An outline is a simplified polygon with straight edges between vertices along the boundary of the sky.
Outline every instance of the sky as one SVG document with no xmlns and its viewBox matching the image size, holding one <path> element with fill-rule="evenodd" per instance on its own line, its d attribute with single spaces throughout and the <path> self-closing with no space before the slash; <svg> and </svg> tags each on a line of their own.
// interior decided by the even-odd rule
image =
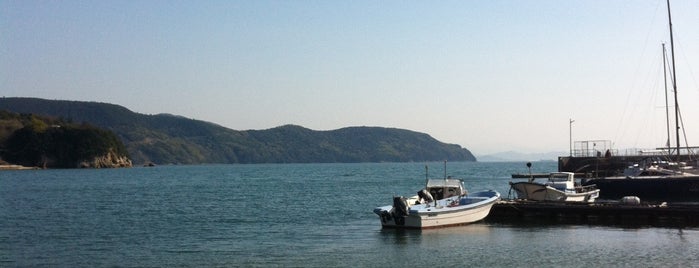
<svg viewBox="0 0 699 268">
<path fill-rule="evenodd" d="M 426 133 L 443 142 L 458 144 L 479 155 L 510 151 L 530 153 L 568 152 L 571 140 L 610 140 L 615 149 L 661 147 L 666 143 L 665 96 L 661 43 L 670 43 L 665 0 L 626 0 L 360 1 L 131 1 L 64 1 L 0 0 L 0 95 L 7 97 L 28 97 L 113 103 L 143 114 L 168 113 L 211 122 L 236 130 L 264 129 L 293 124 L 316 130 L 330 130 L 353 126 L 375 126 L 407 129 Z M 699 0 L 671 1 L 679 102 L 689 145 L 699 144 Z"/>
</svg>

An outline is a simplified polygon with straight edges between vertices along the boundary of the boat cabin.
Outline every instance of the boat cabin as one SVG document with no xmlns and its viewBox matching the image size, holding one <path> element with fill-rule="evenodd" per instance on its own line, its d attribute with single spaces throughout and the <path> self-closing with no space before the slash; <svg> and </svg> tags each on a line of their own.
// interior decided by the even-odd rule
<svg viewBox="0 0 699 268">
<path fill-rule="evenodd" d="M 434 200 L 438 200 L 454 196 L 460 196 L 468 194 L 465 188 L 461 179 L 457 179 L 450 177 L 446 179 L 428 179 L 426 185 L 426 190 L 433 196 Z"/>
<path fill-rule="evenodd" d="M 549 179 L 546 184 L 551 187 L 557 190 L 565 192 L 572 192 L 572 193 L 576 192 L 575 184 L 575 180 L 574 173 L 568 172 L 554 172 L 550 174 Z"/>
</svg>

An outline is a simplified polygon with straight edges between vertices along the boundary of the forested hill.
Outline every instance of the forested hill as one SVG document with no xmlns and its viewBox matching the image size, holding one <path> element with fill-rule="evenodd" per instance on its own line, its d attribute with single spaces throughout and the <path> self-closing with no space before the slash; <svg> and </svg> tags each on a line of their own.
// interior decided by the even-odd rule
<svg viewBox="0 0 699 268">
<path fill-rule="evenodd" d="M 423 161 L 477 161 L 470 151 L 457 145 L 443 143 L 426 134 L 402 129 L 375 127 L 351 127 L 328 131 L 317 131 L 293 125 L 287 125 L 265 130 L 253 130 L 241 131 L 233 130 L 211 123 L 167 114 L 149 115 L 135 113 L 121 106 L 103 103 L 37 99 L 38 98 L 0 98 L 0 109 L 22 114 L 36 114 L 57 117 L 77 123 L 89 123 L 112 131 L 120 137 L 134 163 L 179 164 L 224 163 L 303 163 L 356 162 L 400 162 Z"/>
<path fill-rule="evenodd" d="M 95 127 L 88 124 L 77 124 L 63 121 L 55 118 L 26 114 L 21 115 L 0 109 L 0 164 L 11 164 L 32 167 L 57 168 L 66 168 L 89 167 L 97 168 L 110 167 L 130 167 L 132 163 L 128 156 L 127 150 L 121 141 L 113 132 Z"/>
</svg>

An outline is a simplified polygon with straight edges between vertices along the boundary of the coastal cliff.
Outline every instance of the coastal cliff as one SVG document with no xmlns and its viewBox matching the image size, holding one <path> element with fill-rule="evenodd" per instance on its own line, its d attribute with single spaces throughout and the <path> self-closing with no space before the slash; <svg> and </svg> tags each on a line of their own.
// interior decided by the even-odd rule
<svg viewBox="0 0 699 268">
<path fill-rule="evenodd" d="M 74 124 L 65 120 L 28 114 L 18 114 L 0 110 L 0 157 L 4 162 L 25 167 L 56 168 L 73 168 L 84 167 L 94 168 L 117 167 L 128 167 L 132 166 L 125 147 L 121 141 L 113 132 L 95 127 L 88 124 Z"/>
</svg>

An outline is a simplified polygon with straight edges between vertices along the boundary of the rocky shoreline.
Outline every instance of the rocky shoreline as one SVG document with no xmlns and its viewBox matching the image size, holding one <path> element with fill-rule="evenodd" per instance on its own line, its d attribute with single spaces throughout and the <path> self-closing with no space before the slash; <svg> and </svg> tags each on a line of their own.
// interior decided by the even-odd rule
<svg viewBox="0 0 699 268">
<path fill-rule="evenodd" d="M 132 167 L 132 161 L 128 157 L 124 156 L 120 156 L 116 154 L 112 149 L 107 154 L 103 156 L 95 157 L 91 160 L 81 161 L 78 165 L 79 168 L 117 168 Z"/>
<path fill-rule="evenodd" d="M 120 156 L 111 149 L 108 153 L 102 156 L 95 157 L 89 160 L 80 161 L 72 168 L 128 168 L 132 167 L 132 162 L 127 156 Z M 47 163 L 53 163 L 57 161 L 54 159 L 45 158 L 46 162 L 40 166 L 26 166 L 13 164 L 0 160 L 0 170 L 31 170 L 51 168 L 56 168 Z"/>
<path fill-rule="evenodd" d="M 0 165 L 0 170 L 31 170 L 40 169 L 37 167 L 29 167 L 20 165 L 16 165 L 8 164 L 7 165 L 3 164 L 4 165 Z"/>
</svg>

